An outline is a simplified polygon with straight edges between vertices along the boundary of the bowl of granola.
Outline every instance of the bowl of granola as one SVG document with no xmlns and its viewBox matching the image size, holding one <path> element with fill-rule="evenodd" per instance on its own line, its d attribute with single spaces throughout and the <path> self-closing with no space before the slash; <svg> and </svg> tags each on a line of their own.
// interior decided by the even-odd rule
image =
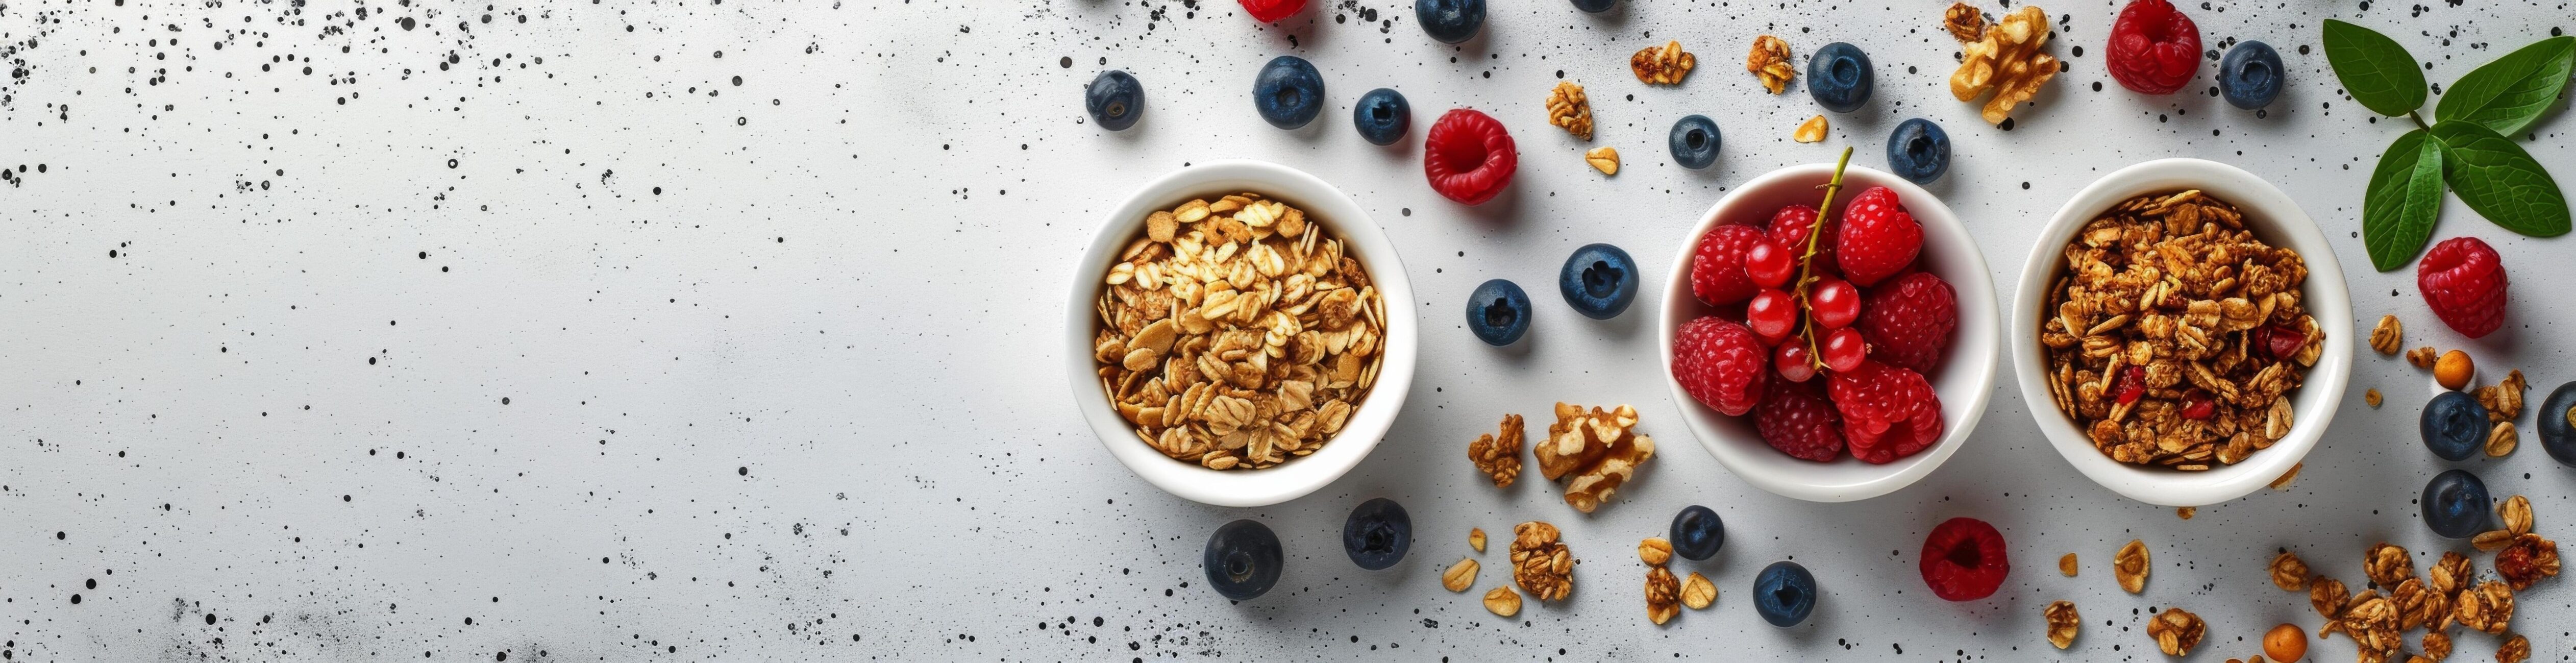
<svg viewBox="0 0 2576 663">
<path fill-rule="evenodd" d="M 2176 158 L 2145 162 L 2108 174 L 2075 194 L 2039 234 L 2023 273 L 2012 315 L 2016 377 L 2037 424 L 2064 458 L 2090 479 L 2128 498 L 2163 506 L 2202 506 L 2231 500 L 2287 477 L 2319 442 L 2347 385 L 2353 346 L 2349 293 L 2334 253 L 2316 223 L 2285 193 L 2243 169 L 2212 161 Z"/>
<path fill-rule="evenodd" d="M 1146 183 L 1113 209 L 1076 268 L 1068 310 L 1066 364 L 1077 405 L 1113 456 L 1149 482 L 1180 497 L 1218 506 L 1262 506 L 1294 499 L 1327 485 L 1357 465 L 1390 427 L 1407 393 L 1414 368 L 1417 332 L 1409 283 L 1391 243 L 1356 201 L 1319 178 L 1285 166 L 1249 160 L 1221 160 L 1184 168 Z"/>
</svg>

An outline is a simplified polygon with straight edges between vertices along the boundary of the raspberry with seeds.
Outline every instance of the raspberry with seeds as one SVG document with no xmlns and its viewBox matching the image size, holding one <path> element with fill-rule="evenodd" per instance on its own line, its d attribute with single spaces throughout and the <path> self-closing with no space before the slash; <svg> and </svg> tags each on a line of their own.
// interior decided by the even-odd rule
<svg viewBox="0 0 2576 663">
<path fill-rule="evenodd" d="M 1699 240 L 1691 265 L 1692 291 L 1701 301 L 1712 306 L 1722 306 L 1742 302 L 1752 297 L 1760 288 L 1748 275 L 1744 268 L 1746 251 L 1764 235 L 1759 229 L 1746 225 L 1731 224 L 1713 228 Z"/>
<path fill-rule="evenodd" d="M 1914 261 L 1922 247 L 1923 233 L 1921 226 L 1903 207 L 1894 192 L 1884 187 L 1872 187 L 1858 194 L 1845 209 L 1835 237 L 1838 264 L 1849 281 L 1864 286 L 1874 285 L 1904 269 Z"/>
<path fill-rule="evenodd" d="M 1783 207 L 1774 214 L 1768 228 L 1768 235 L 1782 247 L 1788 249 L 1793 257 L 1805 254 L 1809 232 L 1814 229 L 1818 214 L 1816 208 L 1802 204 Z M 1836 275 L 1840 273 L 1834 258 L 1835 229 L 1829 220 L 1815 244 L 1816 253 L 1812 265 L 1817 273 L 1824 275 Z"/>
<path fill-rule="evenodd" d="M 2482 241 L 2473 237 L 2458 237 L 2439 243 L 2429 250 L 2417 265 L 2417 278 L 2420 291 L 2427 304 L 2444 323 L 2463 335 L 2472 338 L 2482 337 L 2501 327 L 2507 299 L 2508 279 L 2497 253 Z"/>
<path fill-rule="evenodd" d="M 1865 462 L 1885 463 L 1919 452 L 1938 440 L 1943 426 L 1937 396 L 1926 379 L 1911 370 L 1866 360 L 1854 370 L 1834 372 L 1827 391 L 1843 418 L 1848 451 Z"/>
<path fill-rule="evenodd" d="M 1671 371 L 1676 379 L 1695 401 L 1730 416 L 1742 415 L 1754 409 L 1761 400 L 1766 379 L 1768 354 L 1745 325 L 1710 315 L 1699 317 L 1685 324 L 1675 334 Z"/>
<path fill-rule="evenodd" d="M 1939 441 L 1944 428 L 1940 404 L 1936 396 L 1917 408 L 1908 420 L 1896 423 L 1877 433 L 1869 433 L 1854 429 L 1847 430 L 1847 446 L 1854 457 L 1868 463 L 1883 464 L 1904 458 L 1929 448 Z"/>
<path fill-rule="evenodd" d="M 1957 301 L 1953 288 L 1937 276 L 1927 272 L 1912 272 L 1870 290 L 1858 325 L 1868 342 L 1873 359 L 1924 374 L 1930 374 L 1940 363 L 1957 325 Z"/>
<path fill-rule="evenodd" d="M 1764 441 L 1774 448 L 1792 457 L 1817 462 L 1830 462 L 1840 456 L 1846 444 L 1833 406 L 1820 393 L 1815 383 L 1791 383 L 1774 375 L 1755 414 L 1755 424 Z"/>
</svg>

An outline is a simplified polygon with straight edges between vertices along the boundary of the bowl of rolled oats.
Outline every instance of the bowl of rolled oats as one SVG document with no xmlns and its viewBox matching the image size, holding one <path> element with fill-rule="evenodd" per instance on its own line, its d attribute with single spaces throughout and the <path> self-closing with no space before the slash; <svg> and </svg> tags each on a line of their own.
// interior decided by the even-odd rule
<svg viewBox="0 0 2576 663">
<path fill-rule="evenodd" d="M 2105 176 L 2075 194 L 2038 235 L 2011 312 L 2016 375 L 2037 424 L 2064 458 L 2090 479 L 2128 498 L 2164 506 L 2203 506 L 2242 497 L 2293 472 L 2320 440 L 2346 388 L 2354 345 L 2350 296 L 2335 254 L 2317 225 L 2291 198 L 2259 177 L 2230 165 L 2198 159 L 2161 159 L 2131 166 Z"/>
<path fill-rule="evenodd" d="M 1414 369 L 1417 332 L 1410 284 L 1391 244 L 1362 208 L 1339 189 L 1305 172 L 1266 162 L 1226 159 L 1185 168 L 1147 183 L 1114 208 L 1077 267 L 1068 310 L 1067 365 L 1078 406 L 1113 456 L 1150 483 L 1186 499 L 1219 506 L 1262 506 L 1294 499 L 1329 484 L 1358 464 L 1390 427 L 1405 397 Z"/>
</svg>

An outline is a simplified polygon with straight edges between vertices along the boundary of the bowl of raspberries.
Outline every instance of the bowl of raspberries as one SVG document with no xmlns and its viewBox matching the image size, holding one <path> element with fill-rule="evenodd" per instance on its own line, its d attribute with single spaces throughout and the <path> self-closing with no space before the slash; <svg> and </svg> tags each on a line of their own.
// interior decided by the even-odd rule
<svg viewBox="0 0 2576 663">
<path fill-rule="evenodd" d="M 1844 168 L 1828 202 L 1828 184 L 1838 180 L 1836 163 L 1791 166 L 1757 177 L 1722 198 L 1705 214 L 1680 248 L 1668 283 L 1659 335 L 1669 385 L 1689 427 L 1704 448 L 1738 477 L 1775 494 L 1811 501 L 1853 501 L 1886 494 L 1918 481 L 1955 453 L 1977 422 L 1993 389 L 2000 349 L 1999 310 L 1985 261 L 1961 222 L 1933 194 L 1891 173 L 1858 166 Z"/>
</svg>

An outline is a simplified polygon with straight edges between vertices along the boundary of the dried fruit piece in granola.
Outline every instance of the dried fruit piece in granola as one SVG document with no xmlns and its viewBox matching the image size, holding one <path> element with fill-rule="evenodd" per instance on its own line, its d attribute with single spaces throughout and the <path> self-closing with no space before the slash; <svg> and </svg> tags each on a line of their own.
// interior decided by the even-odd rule
<svg viewBox="0 0 2576 663">
<path fill-rule="evenodd" d="M 1780 94 L 1785 88 L 1785 84 L 1795 77 L 1795 69 L 1789 64 L 1790 52 L 1784 40 L 1772 35 L 1761 35 L 1755 39 L 1747 56 L 1745 68 L 1756 76 L 1766 90 L 1773 94 Z"/>
<path fill-rule="evenodd" d="M 2059 599 L 2045 607 L 2043 614 L 2046 624 L 2046 638 L 2052 645 L 2061 650 L 2067 649 L 2078 634 L 2080 629 L 2081 617 L 2073 603 Z"/>
<path fill-rule="evenodd" d="M 2150 572 L 2150 554 L 2143 541 L 2134 539 L 2118 550 L 2114 557 L 2114 573 L 2119 585 L 2126 591 L 2133 594 L 2142 593 L 2145 582 Z"/>
<path fill-rule="evenodd" d="M 1497 488 L 1510 487 L 1522 469 L 1523 463 L 1520 455 L 1526 433 L 1526 426 L 1520 414 L 1506 414 L 1499 425 L 1499 436 L 1492 434 L 1481 435 L 1468 446 L 1468 455 L 1477 470 L 1486 474 Z"/>
<path fill-rule="evenodd" d="M 2146 627 L 2147 633 L 2157 644 L 2160 651 L 2170 656 L 2185 656 L 2201 642 L 2206 632 L 2206 624 L 2201 618 L 2194 614 L 2177 607 L 2171 607 L 2153 618 Z"/>
<path fill-rule="evenodd" d="M 1515 583 L 1541 601 L 1561 600 L 1570 594 L 1574 561 L 1567 545 L 1560 540 L 1560 530 L 1546 522 L 1530 521 L 1517 525 L 1510 553 Z"/>
<path fill-rule="evenodd" d="M 2526 533 L 2514 537 L 2512 541 L 2496 552 L 2494 563 L 2497 572 L 2515 592 L 2527 589 L 2542 578 L 2557 576 L 2561 569 L 2561 561 L 2554 542 L 2535 534 Z"/>
</svg>

